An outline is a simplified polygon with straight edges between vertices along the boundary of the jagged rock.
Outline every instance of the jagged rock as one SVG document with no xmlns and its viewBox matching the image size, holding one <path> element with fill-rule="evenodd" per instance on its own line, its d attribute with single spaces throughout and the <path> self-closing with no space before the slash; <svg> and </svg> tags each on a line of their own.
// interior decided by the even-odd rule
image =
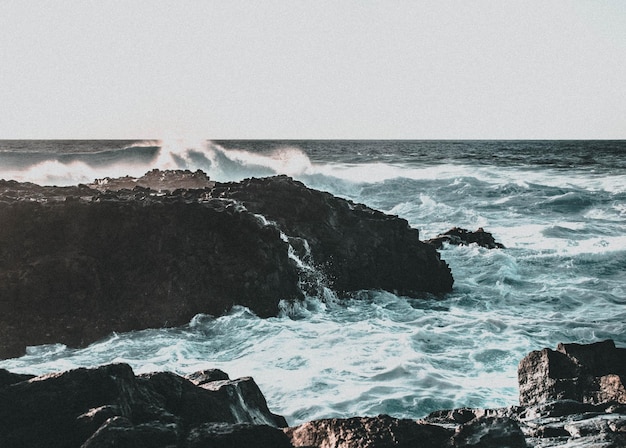
<svg viewBox="0 0 626 448">
<path fill-rule="evenodd" d="M 185 378 L 189 380 L 196 385 L 200 385 L 215 381 L 226 380 L 230 380 L 228 374 L 218 369 L 205 369 L 207 370 L 198 371 L 191 374 L 185 376 Z"/>
<path fill-rule="evenodd" d="M 496 248 L 503 249 L 504 245 L 496 241 L 491 233 L 485 231 L 482 227 L 473 232 L 462 228 L 454 227 L 446 232 L 424 242 L 430 244 L 439 249 L 443 248 L 443 243 L 447 243 L 453 245 L 468 245 L 473 244 L 490 249 L 494 249 Z"/>
<path fill-rule="evenodd" d="M 33 375 L 19 374 L 13 373 L 8 371 L 4 369 L 0 369 L 0 387 L 6 386 L 20 382 L 25 381 L 34 377 Z"/>
<path fill-rule="evenodd" d="M 125 417 L 112 417 L 105 422 L 86 442 L 81 445 L 81 448 L 170 448 L 179 446 L 180 430 L 176 425 L 159 424 L 149 423 L 134 425 Z"/>
<path fill-rule="evenodd" d="M 239 183 L 217 184 L 212 194 L 216 197 L 227 197 L 239 201 L 250 211 L 261 214 L 275 223 L 287 236 L 303 238 L 309 246 L 312 260 L 331 282 L 334 290 L 341 293 L 369 289 L 383 289 L 403 295 L 416 296 L 423 292 L 440 293 L 451 291 L 453 280 L 449 268 L 432 247 L 419 240 L 419 230 L 411 228 L 406 220 L 377 211 L 366 206 L 333 196 L 329 193 L 311 189 L 285 175 L 260 179 L 247 179 Z"/>
<path fill-rule="evenodd" d="M 419 423 L 413 420 L 392 418 L 386 415 L 380 415 L 376 417 L 358 417 L 343 419 L 325 419 L 308 422 L 296 427 L 284 429 L 294 447 L 337 448 L 411 448 L 417 446 L 424 448 L 434 448 L 443 447 L 452 434 L 452 431 L 439 426 L 426 423 Z"/>
<path fill-rule="evenodd" d="M 57 188 L 0 180 L 0 358 L 20 356 L 28 345 L 60 343 L 79 348 L 114 332 L 183 325 L 198 313 L 221 315 L 235 305 L 244 305 L 263 318 L 278 314 L 280 300 L 300 300 L 309 275 L 325 278 L 319 286 L 332 286 L 338 293 L 379 288 L 411 296 L 449 291 L 453 282 L 450 270 L 433 247 L 419 241 L 418 232 L 400 219 L 307 187 L 285 176 L 263 179 L 249 179 L 239 183 L 218 184 L 210 188 L 158 192 L 142 187 L 102 192 L 83 186 Z M 145 177 L 158 179 L 164 175 L 170 188 L 177 176 L 201 176 L 196 173 L 152 171 Z M 290 250 L 304 258 L 318 269 L 302 270 Z"/>
<path fill-rule="evenodd" d="M 191 430 L 187 438 L 185 448 L 203 448 L 207 447 L 216 448 L 293 448 L 288 438 L 284 432 L 274 427 L 263 425 L 253 425 L 245 423 L 236 424 L 220 423 L 206 423 Z"/>
<path fill-rule="evenodd" d="M 518 368 L 518 379 L 520 394 L 520 404 L 525 405 L 567 399 L 588 403 L 601 403 L 611 401 L 626 403 L 626 349 L 616 348 L 612 339 L 588 345 L 572 344 L 559 344 L 556 351 L 547 348 L 532 352 L 521 361 Z"/>
<path fill-rule="evenodd" d="M 484 416 L 472 420 L 460 426 L 457 430 L 452 439 L 452 447 L 500 448 L 523 448 L 527 447 L 524 435 L 516 421 L 510 418 L 504 417 L 488 417 Z"/>
<path fill-rule="evenodd" d="M 215 184 L 203 171 L 199 170 L 192 172 L 189 170 L 162 170 L 154 169 L 147 173 L 143 176 L 138 178 L 127 176 L 119 178 L 113 178 L 107 177 L 100 179 L 96 179 L 94 183 L 88 185 L 88 187 L 104 192 L 107 191 L 118 191 L 124 189 L 132 190 L 137 187 L 158 191 L 173 191 L 177 189 L 197 189 L 212 188 Z"/>
<path fill-rule="evenodd" d="M 214 446 L 229 446 L 219 440 L 236 440 L 243 433 L 250 435 L 256 433 L 254 427 L 261 425 L 258 434 L 272 433 L 267 429 L 286 426 L 285 419 L 270 412 L 262 394 L 251 378 L 206 382 L 199 386 L 180 376 L 165 372 L 135 376 L 127 364 L 115 364 L 92 369 L 78 369 L 56 374 L 46 375 L 0 387 L 0 444 L 3 448 L 32 447 L 62 448 L 79 447 L 92 448 L 109 446 L 124 447 L 182 447 L 192 428 L 202 428 L 209 423 L 221 423 L 246 430 L 237 430 L 235 438 L 228 439 L 218 431 L 197 430 L 194 434 L 202 434 L 201 439 L 207 441 L 213 436 L 217 442 Z M 273 433 L 279 437 L 284 435 L 277 428 Z"/>
<path fill-rule="evenodd" d="M 4 448 L 39 447 L 62 448 L 141 447 L 172 448 L 231 447 L 386 448 L 526 447 L 535 448 L 569 447 L 584 448 L 621 448 L 626 446 L 626 404 L 619 401 L 621 391 L 608 402 L 597 400 L 610 395 L 606 391 L 598 395 L 602 383 L 594 380 L 613 375 L 621 378 L 624 350 L 616 348 L 612 340 L 589 345 L 559 344 L 558 351 L 544 350 L 532 353 L 522 361 L 525 381 L 531 377 L 541 392 L 532 398 L 538 402 L 498 409 L 465 408 L 437 411 L 418 421 L 385 416 L 318 420 L 287 428 L 284 418 L 271 413 L 258 387 L 250 377 L 230 381 L 226 373 L 216 370 L 205 370 L 183 377 L 165 372 L 135 376 L 128 365 L 119 364 L 35 377 L 0 371 L 0 446 Z M 579 380 L 573 389 L 590 400 L 555 399 L 547 393 L 551 387 L 543 387 L 541 379 L 567 378 L 572 373 L 591 376 L 592 380 Z"/>
<path fill-rule="evenodd" d="M 19 356 L 29 344 L 62 343 L 73 347 L 84 346 L 115 331 L 184 325 L 197 313 L 220 315 L 236 304 L 246 306 L 263 317 L 277 314 L 279 300 L 302 298 L 297 267 L 289 257 L 287 244 L 283 241 L 277 228 L 261 224 L 253 214 L 238 209 L 231 201 L 216 200 L 188 203 L 183 201 L 146 203 L 119 199 L 114 201 L 32 203 L 23 201 L 0 205 L 0 357 Z"/>
<path fill-rule="evenodd" d="M 561 400 L 543 404 L 493 409 L 476 409 L 466 408 L 434 412 L 425 418 L 425 422 L 455 429 L 455 435 L 445 447 L 469 446 L 492 447 L 527 447 L 547 448 L 567 446 L 579 448 L 619 448 L 625 446 L 626 409 L 613 406 L 585 404 L 571 400 Z"/>
</svg>

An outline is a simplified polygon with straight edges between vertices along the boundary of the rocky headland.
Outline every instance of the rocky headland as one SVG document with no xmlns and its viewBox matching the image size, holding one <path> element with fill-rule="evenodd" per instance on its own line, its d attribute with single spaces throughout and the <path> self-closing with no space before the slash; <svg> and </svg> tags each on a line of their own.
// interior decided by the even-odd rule
<svg viewBox="0 0 626 448">
<path fill-rule="evenodd" d="M 542 447 L 617 448 L 626 446 L 626 348 L 616 348 L 611 340 L 588 345 L 560 344 L 556 351 L 547 349 L 530 353 L 519 364 L 520 405 L 498 409 L 477 409 L 467 408 L 437 411 L 420 420 L 400 419 L 385 415 L 315 420 L 291 428 L 285 419 L 271 412 L 261 392 L 251 377 L 230 380 L 227 374 L 218 370 L 206 370 L 183 377 L 165 372 L 137 375 L 125 364 L 107 365 L 92 369 L 80 369 L 37 377 L 0 370 L 0 446 L 8 448 L 28 447 L 65 448 L 141 447 L 162 448 L 240 447 L 255 448 L 280 447 L 337 448 L 459 448 L 463 447 L 502 448 Z"/>
<path fill-rule="evenodd" d="M 280 300 L 296 300 L 327 287 L 341 295 L 365 289 L 381 289 L 413 297 L 449 292 L 454 282 L 449 268 L 432 245 L 420 241 L 418 230 L 411 228 L 407 221 L 308 187 L 286 176 L 246 180 L 236 183 L 214 183 L 202 172 L 153 170 L 140 178 L 99 179 L 90 185 L 51 187 L 0 180 L 0 358 L 20 356 L 27 346 L 56 343 L 79 348 L 115 332 L 183 325 L 198 313 L 221 315 L 235 305 L 244 305 L 261 317 L 277 315 Z"/>
</svg>

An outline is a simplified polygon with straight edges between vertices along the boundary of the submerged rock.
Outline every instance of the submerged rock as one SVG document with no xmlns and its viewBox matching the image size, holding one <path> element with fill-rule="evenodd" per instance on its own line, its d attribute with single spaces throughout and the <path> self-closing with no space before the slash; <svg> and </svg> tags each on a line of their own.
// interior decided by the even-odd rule
<svg viewBox="0 0 626 448">
<path fill-rule="evenodd" d="M 82 185 L 74 187 L 46 187 L 11 181 L 0 181 L 0 359 L 22 355 L 26 346 L 59 343 L 74 347 L 84 346 L 113 332 L 184 325 L 197 313 L 221 315 L 235 305 L 244 305 L 261 317 L 277 316 L 280 299 L 296 300 L 327 286 L 340 293 L 369 289 L 382 289 L 412 296 L 450 291 L 453 282 L 450 270 L 434 248 L 418 240 L 418 231 L 409 227 L 407 221 L 307 187 L 285 176 L 223 184 L 210 182 L 204 173 L 154 171 L 137 180 L 126 178 L 98 182 L 98 190 Z M 184 188 L 174 189 L 177 179 Z"/>
<path fill-rule="evenodd" d="M 476 231 L 471 231 L 458 227 L 454 227 L 446 232 L 424 242 L 432 245 L 438 249 L 442 249 L 444 242 L 453 245 L 464 245 L 476 244 L 481 247 L 489 249 L 493 249 L 497 248 L 502 249 L 505 247 L 501 243 L 497 242 L 491 233 L 485 231 L 482 227 L 477 229 Z"/>
</svg>

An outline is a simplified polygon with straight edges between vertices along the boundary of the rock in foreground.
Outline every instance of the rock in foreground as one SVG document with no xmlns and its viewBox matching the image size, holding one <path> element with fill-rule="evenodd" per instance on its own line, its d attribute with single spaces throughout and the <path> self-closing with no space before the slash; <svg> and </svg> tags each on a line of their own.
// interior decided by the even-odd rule
<svg viewBox="0 0 626 448">
<path fill-rule="evenodd" d="M 320 419 L 289 428 L 285 419 L 270 412 L 260 390 L 250 377 L 230 381 L 225 373 L 217 370 L 202 371 L 183 377 L 165 372 L 135 376 L 128 365 L 116 364 L 93 369 L 81 369 L 39 377 L 14 374 L 0 370 L 0 445 L 4 448 L 32 447 L 63 448 L 144 447 L 165 448 L 241 447 L 310 448 L 525 448 L 575 447 L 580 448 L 622 448 L 626 446 L 626 406 L 621 395 L 605 396 L 607 401 L 589 403 L 538 393 L 536 403 L 497 409 L 476 409 L 466 408 L 437 411 L 418 421 L 387 416 Z M 585 371 L 616 372 L 621 361 L 611 340 L 596 344 L 586 345 L 567 344 L 563 350 L 584 359 Z M 531 366 L 535 365 L 533 385 L 552 382 L 543 365 L 529 362 L 544 351 L 532 353 L 520 363 L 520 368 L 531 376 Z M 586 390 L 583 382 L 579 386 L 583 396 L 594 396 L 595 386 L 592 381 Z"/>
<path fill-rule="evenodd" d="M 285 176 L 223 184 L 211 182 L 203 173 L 153 171 L 136 181 L 130 178 L 100 180 L 91 188 L 85 185 L 73 187 L 45 187 L 12 181 L 0 181 L 0 359 L 22 355 L 26 346 L 59 342 L 74 347 L 84 346 L 113 332 L 184 325 L 197 313 L 221 315 L 235 305 L 244 305 L 261 317 L 277 315 L 280 299 L 294 300 L 327 286 L 340 293 L 369 289 L 382 289 L 412 296 L 450 291 L 453 282 L 450 270 L 433 247 L 419 241 L 418 231 L 409 227 L 407 221 L 307 187 Z M 184 188 L 174 189 L 178 178 Z"/>
<path fill-rule="evenodd" d="M 280 446 L 289 447 L 288 439 L 279 427 L 287 426 L 284 418 L 271 413 L 258 387 L 250 377 L 234 380 L 196 381 L 203 374 L 195 375 L 195 381 L 165 372 L 136 376 L 127 364 L 113 364 L 94 369 L 80 369 L 28 379 L 16 376 L 13 383 L 0 385 L 0 444 L 3 448 L 36 447 L 54 448 L 153 447 L 247 446 L 252 447 Z M 246 439 L 246 445 L 237 443 Z M 269 440 L 273 441 L 271 445 L 264 444 Z"/>
<path fill-rule="evenodd" d="M 556 400 L 574 400 L 585 403 L 598 404 L 611 401 L 626 405 L 626 348 L 616 348 L 612 339 L 588 345 L 574 344 L 559 344 L 556 351 L 547 348 L 532 352 L 521 361 L 518 370 L 518 378 L 520 393 L 520 404 L 529 405 Z"/>
</svg>

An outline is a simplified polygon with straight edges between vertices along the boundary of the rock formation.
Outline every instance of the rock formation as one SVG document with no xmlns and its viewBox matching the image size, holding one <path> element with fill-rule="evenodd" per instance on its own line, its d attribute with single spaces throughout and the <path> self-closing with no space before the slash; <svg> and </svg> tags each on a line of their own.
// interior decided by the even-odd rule
<svg viewBox="0 0 626 448">
<path fill-rule="evenodd" d="M 544 353 L 557 353 L 575 360 L 577 375 L 623 376 L 623 349 L 617 349 L 611 341 L 589 345 L 563 344 L 557 352 L 545 351 L 533 352 L 520 362 L 520 389 L 524 385 L 528 395 L 534 386 L 538 391 L 530 403 L 499 409 L 478 409 L 466 408 L 437 411 L 418 421 L 387 416 L 322 419 L 287 428 L 285 419 L 272 413 L 258 387 L 251 378 L 229 379 L 227 374 L 218 370 L 206 370 L 183 377 L 170 373 L 162 372 L 135 376 L 128 364 L 116 364 L 36 377 L 0 371 L 0 445 L 4 448 L 32 447 L 61 448 L 146 447 L 156 448 L 255 447 L 360 448 L 458 448 L 465 447 L 488 448 L 541 448 L 564 447 L 589 448 L 621 448 L 626 446 L 626 401 L 621 391 L 597 393 L 597 382 L 582 380 L 576 384 L 581 397 L 592 397 L 588 402 L 564 398 L 558 388 L 548 394 L 556 371 L 561 372 L 562 364 L 558 361 L 552 365 Z"/>
<path fill-rule="evenodd" d="M 570 344 L 559 344 L 556 351 L 547 348 L 532 352 L 520 362 L 518 373 L 521 405 L 529 405 L 556 400 L 574 400 L 585 403 L 597 404 L 612 401 L 626 405 L 626 348 L 616 348 L 612 339 L 590 345 Z"/>
<path fill-rule="evenodd" d="M 193 447 L 210 446 L 289 447 L 288 437 L 278 428 L 286 426 L 284 418 L 271 413 L 258 387 L 250 377 L 236 380 L 195 381 L 165 372 L 136 376 L 127 364 L 112 364 L 93 369 L 80 369 L 28 379 L 15 376 L 13 384 L 0 385 L 0 445 L 4 448 L 30 447 L 63 448 L 80 447 L 89 448 L 112 447 Z M 207 376 L 202 373 L 195 378 Z"/>
<path fill-rule="evenodd" d="M 113 332 L 187 324 L 196 313 L 220 315 L 235 305 L 244 305 L 261 317 L 277 315 L 280 299 L 295 300 L 327 286 L 340 293 L 369 289 L 383 289 L 410 296 L 450 291 L 453 282 L 450 270 L 433 247 L 420 241 L 418 231 L 409 227 L 407 221 L 307 187 L 285 176 L 223 184 L 210 182 L 203 173 L 152 171 L 135 182 L 130 178 L 97 182 L 98 190 L 85 185 L 70 187 L 45 187 L 12 181 L 0 181 L 0 358 L 22 355 L 26 346 L 59 342 L 73 347 L 84 346 Z M 182 186 L 201 185 L 199 189 L 175 188 L 178 175 Z"/>
<path fill-rule="evenodd" d="M 188 170 L 161 170 L 155 169 L 138 178 L 128 176 L 117 178 L 106 177 L 101 179 L 96 179 L 94 183 L 88 185 L 88 187 L 104 192 L 109 191 L 117 191 L 125 189 L 131 190 L 137 187 L 149 189 L 160 192 L 165 191 L 171 192 L 180 189 L 197 189 L 212 188 L 215 184 L 203 171 L 199 170 L 192 172 Z"/>
<path fill-rule="evenodd" d="M 261 214 L 276 224 L 287 235 L 295 239 L 294 247 L 299 248 L 297 239 L 304 239 L 310 251 L 312 262 L 322 270 L 336 292 L 340 293 L 365 289 L 383 289 L 403 295 L 414 296 L 424 292 L 440 293 L 451 291 L 452 277 L 446 263 L 440 260 L 439 254 L 419 239 L 419 230 L 411 228 L 406 220 L 377 211 L 361 204 L 338 198 L 328 193 L 310 189 L 286 176 L 278 176 L 272 178 L 248 179 L 238 183 L 217 184 L 213 192 L 213 196 L 234 199 L 243 204 L 251 212 Z M 300 250 L 300 255 L 306 256 L 306 251 Z"/>
<path fill-rule="evenodd" d="M 398 419 L 385 415 L 380 415 L 376 417 L 358 417 L 343 419 L 325 419 L 308 422 L 293 428 L 288 428 L 284 431 L 289 437 L 294 447 L 339 448 L 361 448 L 388 447 L 409 448 L 417 446 L 424 448 L 439 448 L 453 436 L 453 431 L 440 426 L 406 419 Z"/>
<path fill-rule="evenodd" d="M 491 233 L 485 231 L 482 227 L 477 229 L 476 231 L 470 231 L 459 227 L 455 227 L 429 240 L 425 240 L 425 242 L 432 245 L 438 249 L 443 248 L 443 243 L 447 243 L 453 245 L 465 245 L 476 244 L 487 249 L 504 248 L 504 245 L 496 241 Z"/>
</svg>

